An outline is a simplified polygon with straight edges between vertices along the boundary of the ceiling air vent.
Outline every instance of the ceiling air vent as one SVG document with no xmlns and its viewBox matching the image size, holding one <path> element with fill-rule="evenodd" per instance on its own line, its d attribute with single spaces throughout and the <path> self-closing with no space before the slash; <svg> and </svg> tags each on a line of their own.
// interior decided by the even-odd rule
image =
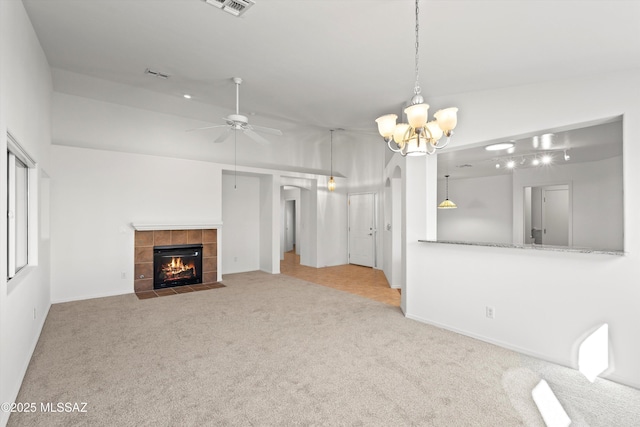
<svg viewBox="0 0 640 427">
<path fill-rule="evenodd" d="M 157 77 L 163 79 L 167 79 L 170 77 L 169 74 L 164 73 L 147 68 L 145 71 L 145 75 L 146 74 Z"/>
<path fill-rule="evenodd" d="M 235 16 L 239 16 L 245 13 L 251 6 L 255 4 L 254 0 L 202 0 L 206 3 L 214 6 L 221 9 L 226 12 L 231 14 Z"/>
</svg>

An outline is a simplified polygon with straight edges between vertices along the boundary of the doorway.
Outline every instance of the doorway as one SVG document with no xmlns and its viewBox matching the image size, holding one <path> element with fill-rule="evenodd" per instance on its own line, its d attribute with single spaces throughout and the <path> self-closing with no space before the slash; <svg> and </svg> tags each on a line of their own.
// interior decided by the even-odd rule
<svg viewBox="0 0 640 427">
<path fill-rule="evenodd" d="M 524 242 L 528 243 L 558 246 L 572 246 L 572 234 L 571 190 L 569 184 L 558 184 L 545 186 L 525 187 L 525 219 Z"/>
<path fill-rule="evenodd" d="M 295 200 L 286 200 L 285 205 L 285 252 L 293 251 L 296 247 L 295 243 L 296 241 L 296 204 Z"/>
</svg>

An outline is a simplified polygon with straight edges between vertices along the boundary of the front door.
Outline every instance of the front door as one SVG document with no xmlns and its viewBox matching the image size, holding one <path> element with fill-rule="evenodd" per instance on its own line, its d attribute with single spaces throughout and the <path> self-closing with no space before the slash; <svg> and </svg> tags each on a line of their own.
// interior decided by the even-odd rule
<svg viewBox="0 0 640 427">
<path fill-rule="evenodd" d="M 375 263 L 375 236 L 376 232 L 375 227 L 375 197 L 374 193 L 364 193 L 349 195 L 349 263 L 370 267 L 373 267 Z"/>
</svg>

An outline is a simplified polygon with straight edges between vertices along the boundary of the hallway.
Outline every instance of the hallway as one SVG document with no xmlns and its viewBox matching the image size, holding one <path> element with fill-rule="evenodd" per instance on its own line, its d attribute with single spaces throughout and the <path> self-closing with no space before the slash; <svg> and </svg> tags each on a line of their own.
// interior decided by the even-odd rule
<svg viewBox="0 0 640 427">
<path fill-rule="evenodd" d="M 390 288 L 383 271 L 367 267 L 359 266 L 350 264 L 330 267 L 316 268 L 300 265 L 300 257 L 293 251 L 285 252 L 284 259 L 281 263 L 281 273 L 286 275 L 317 284 L 348 292 L 398 307 L 400 306 L 400 289 L 394 289 Z"/>
</svg>

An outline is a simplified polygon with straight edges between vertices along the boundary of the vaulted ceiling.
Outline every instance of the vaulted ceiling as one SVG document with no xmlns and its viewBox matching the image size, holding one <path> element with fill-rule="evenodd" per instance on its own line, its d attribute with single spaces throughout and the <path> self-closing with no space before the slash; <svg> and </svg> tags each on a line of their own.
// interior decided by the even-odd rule
<svg viewBox="0 0 640 427">
<path fill-rule="evenodd" d="M 51 67 L 180 97 L 185 93 L 193 95 L 193 102 L 235 108 L 233 76 L 242 77 L 241 110 L 263 116 L 319 127 L 375 130 L 374 118 L 388 112 L 397 112 L 412 94 L 414 79 L 415 8 L 413 0 L 258 0 L 242 17 L 235 17 L 200 0 L 23 0 Z M 420 82 L 426 98 L 450 94 L 453 103 L 457 93 L 588 75 L 640 66 L 640 2 L 607 0 L 597 1 L 482 1 L 476 0 L 420 1 Z M 170 75 L 168 79 L 154 78 L 144 73 L 147 68 Z M 64 83 L 54 81 L 55 89 L 65 91 Z"/>
</svg>

